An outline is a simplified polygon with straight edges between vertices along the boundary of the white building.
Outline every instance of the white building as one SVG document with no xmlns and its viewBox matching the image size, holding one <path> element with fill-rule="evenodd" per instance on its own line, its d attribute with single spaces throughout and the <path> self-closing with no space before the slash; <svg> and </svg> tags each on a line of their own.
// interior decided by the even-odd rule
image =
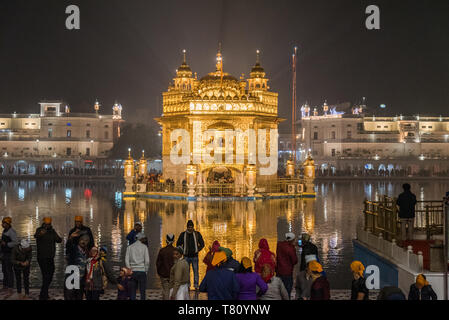
<svg viewBox="0 0 449 320">
<path fill-rule="evenodd" d="M 0 154 L 4 159 L 15 158 L 55 158 L 59 157 L 66 158 L 106 158 L 114 143 L 120 136 L 120 127 L 123 122 L 121 114 L 123 108 L 117 103 L 113 106 L 111 115 L 103 115 L 99 113 L 100 106 L 97 101 L 94 107 L 95 113 L 71 113 L 69 107 L 65 106 L 60 102 L 45 101 L 40 103 L 40 114 L 0 114 Z"/>
<path fill-rule="evenodd" d="M 323 112 L 318 112 L 317 107 L 311 113 L 308 105 L 302 108 L 302 117 L 299 130 L 301 139 L 298 143 L 304 153 L 310 150 L 318 165 L 333 166 L 339 170 L 346 170 L 349 165 L 351 170 L 358 166 L 364 169 L 367 165 L 370 169 L 379 170 L 388 170 L 397 169 L 407 163 L 414 164 L 420 168 L 410 168 L 413 173 L 421 169 L 436 172 L 448 169 L 449 151 L 449 117 L 411 116 L 378 117 L 364 115 L 365 106 L 359 106 L 347 109 L 346 113 L 323 104 Z M 433 166 L 431 168 L 424 168 L 424 164 Z M 435 168 L 435 164 L 439 165 L 439 168 Z"/>
</svg>

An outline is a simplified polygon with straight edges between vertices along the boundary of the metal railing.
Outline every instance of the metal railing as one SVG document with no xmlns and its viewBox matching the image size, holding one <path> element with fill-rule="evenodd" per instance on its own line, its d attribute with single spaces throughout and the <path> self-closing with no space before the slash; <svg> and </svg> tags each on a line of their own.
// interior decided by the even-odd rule
<svg viewBox="0 0 449 320">
<path fill-rule="evenodd" d="M 373 201 L 365 200 L 364 202 L 365 230 L 369 230 L 374 234 L 378 234 L 382 233 L 385 239 L 391 240 L 400 238 L 400 221 L 398 215 L 398 209 L 396 203 L 397 199 L 384 196 L 378 201 Z M 415 208 L 415 213 L 414 228 L 418 231 L 425 231 L 427 240 L 430 240 L 432 235 L 443 234 L 444 214 L 444 202 L 435 200 L 437 201 L 418 201 Z"/>
</svg>

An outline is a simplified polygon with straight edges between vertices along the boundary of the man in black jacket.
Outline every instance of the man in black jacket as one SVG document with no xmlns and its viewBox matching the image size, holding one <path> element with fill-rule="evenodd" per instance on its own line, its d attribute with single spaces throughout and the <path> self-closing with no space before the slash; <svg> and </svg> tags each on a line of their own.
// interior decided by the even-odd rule
<svg viewBox="0 0 449 320">
<path fill-rule="evenodd" d="M 301 248 L 302 248 L 301 252 L 300 271 L 302 271 L 306 270 L 307 266 L 306 260 L 306 256 L 314 255 L 316 259 L 315 260 L 319 261 L 318 254 L 318 249 L 310 240 L 310 235 L 308 234 L 303 234 L 302 237 L 302 243 Z"/>
<path fill-rule="evenodd" d="M 56 243 L 61 243 L 62 241 L 61 237 L 56 233 L 51 224 L 52 220 L 49 216 L 43 219 L 43 223 L 41 227 L 37 228 L 34 236 L 36 240 L 37 248 L 37 259 L 42 275 L 42 285 L 39 298 L 41 300 L 49 300 L 48 292 L 50 285 L 52 281 L 55 269 L 54 261 L 56 248 Z"/>
<path fill-rule="evenodd" d="M 73 239 L 76 244 L 77 244 L 81 236 L 85 235 L 85 234 L 89 236 L 89 242 L 87 247 L 88 251 L 94 246 L 94 238 L 91 229 L 83 224 L 83 217 L 81 216 L 76 216 L 75 219 L 75 227 L 70 230 L 69 233 L 69 239 Z"/>
<path fill-rule="evenodd" d="M 411 187 L 409 183 L 404 183 L 403 188 L 404 192 L 399 195 L 397 199 L 396 203 L 399 208 L 399 216 L 401 227 L 401 240 L 413 240 L 414 226 L 415 210 L 415 206 L 417 202 L 416 197 L 411 191 Z"/>
<path fill-rule="evenodd" d="M 187 230 L 181 233 L 177 241 L 177 247 L 181 247 L 183 248 L 185 260 L 188 262 L 189 266 L 192 265 L 194 276 L 194 286 L 196 291 L 200 290 L 199 289 L 199 281 L 198 258 L 198 254 L 205 246 L 203 238 L 200 232 L 194 230 L 194 224 L 192 220 L 187 221 Z"/>
</svg>

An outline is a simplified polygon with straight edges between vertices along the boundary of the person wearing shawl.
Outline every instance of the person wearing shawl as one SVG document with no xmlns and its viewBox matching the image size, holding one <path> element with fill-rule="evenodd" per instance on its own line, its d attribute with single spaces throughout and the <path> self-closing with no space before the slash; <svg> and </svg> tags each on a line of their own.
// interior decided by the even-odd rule
<svg viewBox="0 0 449 320">
<path fill-rule="evenodd" d="M 209 270 L 213 269 L 212 263 L 212 259 L 214 254 L 219 251 L 220 247 L 220 243 L 216 240 L 215 240 L 212 245 L 209 249 L 208 253 L 206 255 L 203 260 L 203 263 L 206 264 L 207 267 L 206 272 L 211 271 Z"/>
<path fill-rule="evenodd" d="M 309 262 L 308 267 L 311 272 L 311 274 L 313 281 L 311 288 L 310 296 L 310 300 L 330 300 L 330 286 L 326 276 L 323 275 L 323 269 L 320 263 L 314 260 L 314 261 Z"/>
<path fill-rule="evenodd" d="M 350 266 L 350 268 L 353 274 L 353 277 L 351 291 L 351 300 L 369 300 L 369 291 L 366 285 L 366 280 L 364 277 L 364 272 L 365 268 L 363 264 L 359 261 L 353 261 Z"/>
<path fill-rule="evenodd" d="M 267 284 L 268 289 L 263 295 L 259 295 L 259 300 L 289 300 L 290 298 L 288 293 L 282 280 L 277 276 L 276 276 L 274 272 L 268 264 L 265 264 L 262 269 L 262 278 Z"/>
<path fill-rule="evenodd" d="M 255 266 L 255 272 L 259 274 L 260 275 L 261 274 L 263 265 L 267 264 L 270 265 L 271 269 L 275 270 L 276 266 L 276 257 L 274 253 L 270 251 L 269 244 L 268 246 L 268 242 L 265 238 L 261 238 L 259 242 L 259 249 L 255 252 L 253 262 L 254 260 Z"/>
<path fill-rule="evenodd" d="M 215 268 L 207 272 L 203 280 L 200 285 L 200 292 L 207 292 L 208 296 L 208 300 L 235 300 L 237 297 L 240 290 L 239 281 L 238 283 L 237 278 L 234 272 L 224 267 L 223 264 L 227 261 L 227 257 L 224 251 L 219 251 L 214 254 L 211 265 Z"/>
<path fill-rule="evenodd" d="M 259 287 L 259 295 L 263 295 L 267 291 L 268 287 L 266 283 L 259 274 L 252 271 L 252 263 L 250 259 L 244 256 L 241 261 L 241 265 L 239 273 L 237 273 L 237 279 L 239 283 L 240 290 L 238 300 L 257 300 L 257 287 Z M 270 274 L 266 276 L 266 280 L 271 279 L 272 275 Z M 270 264 L 265 264 L 268 266 Z"/>
<path fill-rule="evenodd" d="M 113 274 L 112 270 L 109 264 L 106 259 L 105 255 L 100 253 L 100 250 L 94 246 L 90 250 L 86 265 L 85 289 L 86 291 L 86 300 L 100 300 L 101 291 L 105 289 L 108 281 L 117 286 L 118 290 L 124 289 L 117 281 Z"/>
<path fill-rule="evenodd" d="M 426 278 L 423 274 L 419 274 L 416 278 L 416 282 L 415 283 L 411 285 L 408 297 L 408 300 L 437 300 L 437 296 L 436 294 L 429 283 L 426 279 Z"/>
</svg>

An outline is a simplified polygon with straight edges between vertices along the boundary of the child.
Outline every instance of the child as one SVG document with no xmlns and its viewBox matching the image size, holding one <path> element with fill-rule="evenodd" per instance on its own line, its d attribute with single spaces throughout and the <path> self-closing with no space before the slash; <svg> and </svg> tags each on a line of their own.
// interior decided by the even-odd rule
<svg viewBox="0 0 449 320">
<path fill-rule="evenodd" d="M 117 300 L 129 300 L 130 298 L 130 288 L 129 284 L 131 280 L 132 270 L 125 267 L 122 267 L 120 271 L 120 275 L 117 280 L 118 284 L 122 287 L 118 289 L 117 298 Z"/>
</svg>

